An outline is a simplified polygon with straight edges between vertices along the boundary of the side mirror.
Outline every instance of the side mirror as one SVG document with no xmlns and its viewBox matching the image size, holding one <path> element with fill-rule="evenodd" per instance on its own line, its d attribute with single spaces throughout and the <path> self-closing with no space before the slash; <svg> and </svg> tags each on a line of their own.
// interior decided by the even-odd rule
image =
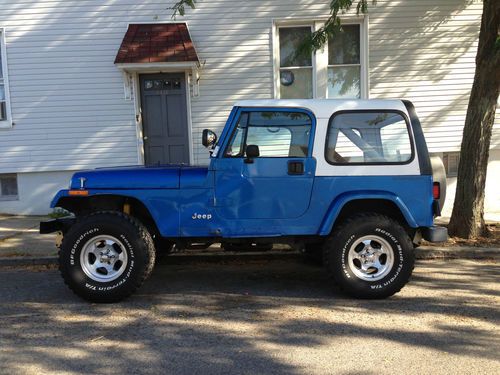
<svg viewBox="0 0 500 375">
<path fill-rule="evenodd" d="M 260 156 L 260 152 L 259 147 L 258 145 L 248 145 L 246 148 L 246 156 L 249 158 L 255 158 Z"/>
<path fill-rule="evenodd" d="M 249 164 L 253 163 L 253 159 L 259 157 L 260 155 L 259 145 L 247 145 L 246 148 L 246 159 L 244 159 L 244 162 Z"/>
<path fill-rule="evenodd" d="M 217 141 L 217 134 L 212 131 L 208 129 L 204 129 L 202 133 L 202 143 L 204 147 L 209 148 L 213 148 L 215 145 Z"/>
</svg>

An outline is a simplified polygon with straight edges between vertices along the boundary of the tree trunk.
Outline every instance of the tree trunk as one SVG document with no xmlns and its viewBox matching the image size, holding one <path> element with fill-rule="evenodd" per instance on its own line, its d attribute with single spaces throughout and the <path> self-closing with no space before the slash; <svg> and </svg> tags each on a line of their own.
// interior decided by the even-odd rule
<svg viewBox="0 0 500 375">
<path fill-rule="evenodd" d="M 499 37 L 500 25 L 500 0 L 484 0 L 483 10 L 476 62 L 476 69 L 463 132 L 458 173 L 456 194 L 452 214 L 448 228 L 450 235 L 466 238 L 473 238 L 487 233 L 484 220 L 484 207 L 485 185 L 490 143 L 495 114 L 500 87 L 500 41 Z"/>
</svg>

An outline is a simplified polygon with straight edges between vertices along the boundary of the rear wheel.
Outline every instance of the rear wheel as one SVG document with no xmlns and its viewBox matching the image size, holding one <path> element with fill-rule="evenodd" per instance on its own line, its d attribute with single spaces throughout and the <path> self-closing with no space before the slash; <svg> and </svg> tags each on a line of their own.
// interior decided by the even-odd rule
<svg viewBox="0 0 500 375">
<path fill-rule="evenodd" d="M 355 216 L 345 221 L 326 242 L 324 253 L 324 262 L 327 269 L 338 285 L 347 293 L 358 298 L 386 298 L 396 293 L 409 281 L 414 265 L 414 259 L 413 246 L 408 235 L 400 224 L 388 217 L 382 215 L 369 213 Z"/>
<path fill-rule="evenodd" d="M 151 273 L 155 259 L 155 251 L 152 238 L 144 226 L 130 216 L 117 212 L 97 212 L 81 219 L 71 227 L 64 237 L 59 255 L 59 267 L 64 281 L 76 294 L 85 299 L 94 302 L 114 302 L 124 299 L 135 291 Z"/>
</svg>

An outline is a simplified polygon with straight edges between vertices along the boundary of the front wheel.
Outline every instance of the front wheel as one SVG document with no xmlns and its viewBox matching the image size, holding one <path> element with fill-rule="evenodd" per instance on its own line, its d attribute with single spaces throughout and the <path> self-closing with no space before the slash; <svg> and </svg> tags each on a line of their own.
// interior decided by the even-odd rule
<svg viewBox="0 0 500 375">
<path fill-rule="evenodd" d="M 117 212 L 97 212 L 81 219 L 65 234 L 59 255 L 59 268 L 65 282 L 76 294 L 85 299 L 94 302 L 117 302 L 132 294 L 151 273 L 155 259 L 155 251 L 152 238 L 144 226 L 130 216 Z"/>
<path fill-rule="evenodd" d="M 407 234 L 400 224 L 390 218 L 383 215 L 367 213 L 354 216 L 344 222 L 326 242 L 324 252 L 324 262 L 329 272 L 338 285 L 348 294 L 358 298 L 376 299 L 388 297 L 398 292 L 408 281 L 412 273 L 414 265 L 414 259 L 413 246 Z"/>
</svg>

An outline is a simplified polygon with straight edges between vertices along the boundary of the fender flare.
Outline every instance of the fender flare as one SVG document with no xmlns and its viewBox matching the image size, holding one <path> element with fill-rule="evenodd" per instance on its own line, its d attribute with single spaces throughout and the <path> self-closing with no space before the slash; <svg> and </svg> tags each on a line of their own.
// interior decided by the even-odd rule
<svg viewBox="0 0 500 375">
<path fill-rule="evenodd" d="M 77 201 L 110 196 L 125 199 L 130 199 L 143 206 L 143 208 L 149 216 L 156 231 L 161 234 L 162 227 L 159 226 L 160 221 L 159 212 L 152 207 L 150 202 L 142 199 L 134 194 L 131 194 L 125 191 L 112 190 L 106 191 L 89 191 L 88 195 L 82 196 L 72 196 L 69 194 L 69 190 L 65 189 L 59 191 L 54 197 L 50 204 L 51 208 L 60 207 L 64 208 L 71 212 L 73 212 L 67 205 L 62 203 L 72 202 L 79 203 Z"/>
<path fill-rule="evenodd" d="M 393 202 L 400 211 L 409 226 L 416 229 L 418 226 L 412 214 L 400 197 L 390 192 L 384 191 L 365 191 L 363 192 L 353 192 L 341 194 L 334 199 L 327 210 L 325 217 L 320 227 L 319 234 L 322 235 L 326 235 L 330 234 L 334 224 L 344 206 L 348 203 L 357 200 L 369 199 L 386 200 Z"/>
</svg>

